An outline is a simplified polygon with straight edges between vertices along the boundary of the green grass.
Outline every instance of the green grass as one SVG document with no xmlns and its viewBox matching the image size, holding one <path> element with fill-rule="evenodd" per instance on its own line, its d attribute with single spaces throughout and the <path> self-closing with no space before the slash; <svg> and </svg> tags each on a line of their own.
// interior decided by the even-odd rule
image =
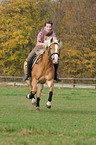
<svg viewBox="0 0 96 145">
<path fill-rule="evenodd" d="M 25 95 L 29 93 L 29 91 L 27 87 L 0 87 L 0 145 L 34 145 L 89 145 L 95 145 L 96 143 L 96 91 L 95 89 L 91 89 L 69 88 L 54 88 L 54 93 L 52 103 L 52 107 L 49 111 L 46 107 L 49 89 L 45 87 L 42 93 L 40 104 L 40 112 L 35 112 L 35 108 L 31 104 L 31 100 L 26 99 Z"/>
</svg>

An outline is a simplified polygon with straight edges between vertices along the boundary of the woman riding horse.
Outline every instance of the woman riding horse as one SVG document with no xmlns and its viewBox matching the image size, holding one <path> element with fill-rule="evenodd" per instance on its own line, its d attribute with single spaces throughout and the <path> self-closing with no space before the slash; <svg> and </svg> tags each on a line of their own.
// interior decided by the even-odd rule
<svg viewBox="0 0 96 145">
<path fill-rule="evenodd" d="M 51 37 L 56 37 L 56 36 L 52 29 L 52 25 L 53 25 L 52 21 L 48 20 L 50 21 L 45 22 L 44 26 L 39 33 L 37 37 L 37 42 L 36 47 L 32 50 L 28 56 L 27 60 L 26 58 L 27 64 L 27 72 L 24 77 L 23 80 L 26 80 L 24 81 L 29 80 L 27 79 L 31 77 L 31 63 L 30 62 L 32 58 L 35 54 L 42 53 L 44 47 L 45 48 L 46 47 L 44 43 L 44 40 L 48 39 L 47 40 Z M 54 75 L 54 80 L 59 81 L 61 81 L 58 77 L 57 73 L 59 62 L 55 64 L 53 61 L 55 70 Z"/>
<path fill-rule="evenodd" d="M 49 94 L 48 101 L 46 105 L 47 108 L 51 108 L 51 104 L 53 92 L 53 88 L 54 74 L 54 69 L 53 58 L 58 60 L 59 58 L 59 52 L 61 47 L 59 41 L 56 40 L 58 39 L 56 39 L 52 37 L 52 38 L 48 39 L 50 40 L 44 41 L 45 46 L 44 51 L 42 55 L 39 55 L 42 57 L 37 58 L 36 63 L 35 63 L 31 72 L 32 80 L 30 84 L 30 80 L 26 80 L 27 83 L 29 87 L 30 93 L 25 97 L 32 100 L 32 105 L 36 106 L 36 111 L 40 111 L 40 107 L 39 107 L 41 91 L 42 91 L 44 83 L 48 83 L 47 84 L 49 87 Z M 27 70 L 26 67 L 26 62 L 25 60 L 24 67 L 24 72 L 25 74 Z M 37 100 L 35 100 L 35 95 L 37 91 Z M 37 83 L 38 85 L 38 91 L 37 88 Z M 31 84 L 32 82 L 32 86 L 31 88 Z"/>
</svg>

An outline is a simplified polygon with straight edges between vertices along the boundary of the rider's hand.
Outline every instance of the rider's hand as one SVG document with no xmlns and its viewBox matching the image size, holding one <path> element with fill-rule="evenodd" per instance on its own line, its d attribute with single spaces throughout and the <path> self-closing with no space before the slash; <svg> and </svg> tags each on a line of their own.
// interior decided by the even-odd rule
<svg viewBox="0 0 96 145">
<path fill-rule="evenodd" d="M 46 41 L 45 39 L 43 47 L 46 48 L 49 44 L 48 40 Z"/>
</svg>

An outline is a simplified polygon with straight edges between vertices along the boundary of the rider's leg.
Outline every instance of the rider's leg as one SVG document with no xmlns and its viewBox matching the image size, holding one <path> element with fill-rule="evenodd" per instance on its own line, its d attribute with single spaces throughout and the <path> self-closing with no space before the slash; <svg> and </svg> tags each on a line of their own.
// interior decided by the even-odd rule
<svg viewBox="0 0 96 145">
<path fill-rule="evenodd" d="M 24 81 L 28 80 L 29 77 L 31 77 L 31 65 L 30 61 L 33 56 L 34 56 L 36 50 L 36 46 L 30 53 L 28 56 L 27 61 L 27 72 L 24 77 L 23 79 Z"/>
<path fill-rule="evenodd" d="M 35 52 L 37 49 L 37 47 L 35 47 L 30 53 L 27 58 L 27 61 L 30 61 L 33 56 L 34 56 Z"/>
<path fill-rule="evenodd" d="M 29 77 L 31 77 L 31 65 L 30 61 L 27 61 L 27 72 L 24 77 L 23 79 L 24 81 L 28 80 Z"/>
<path fill-rule="evenodd" d="M 54 80 L 59 81 L 60 81 L 62 80 L 58 78 L 57 69 L 58 71 L 59 62 L 58 64 L 54 64 L 55 71 L 54 74 Z"/>
</svg>

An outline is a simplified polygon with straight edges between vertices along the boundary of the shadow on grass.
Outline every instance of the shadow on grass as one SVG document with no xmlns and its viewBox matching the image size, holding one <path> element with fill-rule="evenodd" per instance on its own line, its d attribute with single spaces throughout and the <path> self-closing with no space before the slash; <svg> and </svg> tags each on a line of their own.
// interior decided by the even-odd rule
<svg viewBox="0 0 96 145">
<path fill-rule="evenodd" d="M 90 115 L 96 115 L 96 111 L 82 110 L 78 110 L 68 109 L 70 108 L 66 109 L 67 108 L 62 109 L 58 108 L 60 109 L 53 109 L 47 110 L 49 109 L 45 110 L 47 109 L 43 110 L 45 109 L 41 109 L 39 113 L 48 113 L 46 112 L 50 113 L 54 114 L 54 113 L 58 114 L 62 114 L 60 113 L 65 114 L 81 114 L 85 115 L 83 114 Z"/>
</svg>

